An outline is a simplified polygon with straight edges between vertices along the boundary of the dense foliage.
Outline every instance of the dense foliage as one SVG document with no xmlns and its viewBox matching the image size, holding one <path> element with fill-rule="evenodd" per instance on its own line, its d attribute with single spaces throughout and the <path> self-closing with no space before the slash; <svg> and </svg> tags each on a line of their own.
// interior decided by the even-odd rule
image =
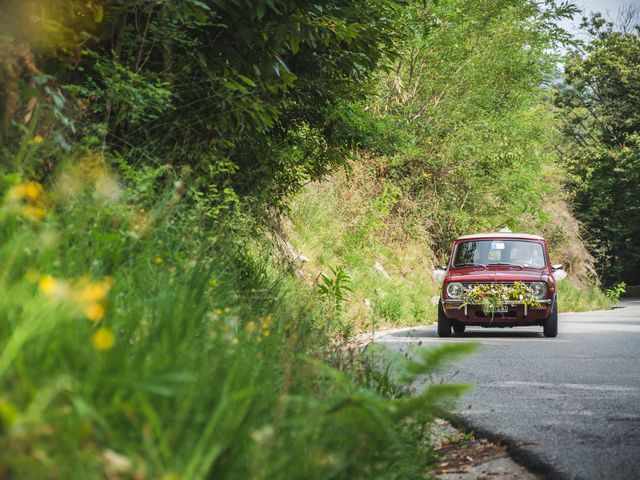
<svg viewBox="0 0 640 480">
<path fill-rule="evenodd" d="M 574 12 L 573 6 L 548 2 L 542 5 L 526 1 L 495 1 L 469 2 L 455 0 L 433 4 L 415 3 L 405 9 L 401 20 L 404 30 L 411 33 L 403 41 L 402 56 L 393 71 L 384 77 L 380 111 L 397 119 L 407 138 L 399 151 L 387 160 L 390 166 L 388 177 L 399 190 L 399 197 L 407 197 L 415 208 L 414 222 L 424 228 L 441 257 L 447 254 L 452 239 L 463 233 L 495 229 L 507 225 L 513 229 L 540 231 L 547 218 L 543 210 L 546 198 L 553 195 L 553 187 L 544 180 L 544 173 L 554 161 L 550 109 L 547 85 L 555 72 L 555 59 L 548 51 L 565 37 L 553 22 Z"/>
<path fill-rule="evenodd" d="M 377 0 L 368 2 L 255 0 L 231 1 L 153 1 L 119 0 L 104 2 L 61 0 L 45 3 L 34 0 L 10 2 L 12 26 L 6 26 L 15 43 L 36 38 L 42 41 L 31 43 L 45 63 L 56 60 L 53 70 L 64 92 L 73 97 L 79 135 L 97 135 L 109 149 L 124 156 L 129 164 L 160 164 L 190 167 L 212 203 L 232 202 L 234 194 L 257 196 L 263 203 L 274 203 L 303 183 L 320 177 L 336 164 L 342 164 L 359 133 L 349 125 L 348 103 L 362 98 L 368 92 L 369 79 L 390 52 L 395 33 L 393 0 Z M 14 18 L 18 13 L 20 30 L 16 32 Z M 69 31 L 76 35 L 58 37 Z M 6 25 L 10 16 L 3 16 Z"/>
<path fill-rule="evenodd" d="M 616 30 L 599 15 L 594 15 L 588 24 L 594 39 L 573 55 L 566 68 L 565 83 L 558 89 L 557 102 L 562 119 L 564 137 L 563 156 L 571 175 L 569 184 L 579 218 L 585 223 L 584 235 L 597 258 L 597 266 L 602 279 L 608 284 L 623 281 L 632 284 L 640 284 L 640 250 L 637 245 L 640 238 L 640 71 L 640 27 L 631 28 L 625 33 Z"/>
</svg>

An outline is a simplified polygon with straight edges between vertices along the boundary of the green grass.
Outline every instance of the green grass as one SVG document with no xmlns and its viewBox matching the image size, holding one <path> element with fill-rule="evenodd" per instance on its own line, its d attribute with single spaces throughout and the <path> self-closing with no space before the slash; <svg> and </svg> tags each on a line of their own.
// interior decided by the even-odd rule
<svg viewBox="0 0 640 480">
<path fill-rule="evenodd" d="M 43 192 L 29 196 L 19 175 L 3 174 L 0 213 L 0 399 L 0 474 L 15 478 L 157 478 L 161 479 L 422 478 L 426 462 L 434 460 L 433 451 L 416 441 L 438 410 L 465 390 L 459 385 L 435 385 L 412 399 L 398 397 L 386 376 L 374 371 L 357 357 L 346 357 L 329 342 L 335 331 L 326 299 L 281 268 L 270 238 L 241 211 L 207 224 L 204 205 L 182 197 L 181 188 L 141 195 L 144 182 L 131 179 L 125 184 L 103 164 L 71 162 L 46 183 Z M 397 288 L 399 297 L 386 299 L 384 314 L 394 319 L 411 313 L 409 295 L 402 292 L 402 280 L 395 271 L 383 289 Z M 412 367 L 412 375 L 425 374 L 439 362 L 437 357 Z M 354 283 L 366 279 L 363 254 L 361 272 L 354 271 Z M 373 289 L 378 279 L 371 273 L 367 280 Z M 34 217 L 26 207 L 42 209 Z M 354 250 L 349 261 L 359 258 Z"/>
<path fill-rule="evenodd" d="M 601 310 L 608 310 L 615 302 L 611 301 L 599 288 L 593 285 L 581 285 L 574 282 L 570 279 L 566 279 L 558 283 L 558 296 L 559 302 L 558 304 L 560 313 L 565 312 L 575 312 Z"/>
<path fill-rule="evenodd" d="M 392 229 L 386 227 L 385 222 L 388 216 L 380 207 L 380 202 L 375 201 L 379 192 L 354 188 L 350 195 L 349 184 L 338 176 L 325 183 L 311 186 L 293 200 L 290 216 L 292 225 L 287 232 L 296 249 L 310 260 L 304 267 L 307 280 L 312 283 L 319 274 L 337 266 L 343 267 L 351 277 L 353 290 L 344 307 L 346 321 L 351 323 L 355 330 L 366 330 L 372 327 L 408 325 L 430 323 L 436 318 L 436 308 L 431 299 L 438 294 L 436 283 L 431 279 L 432 262 L 427 245 L 415 237 L 394 238 Z"/>
</svg>

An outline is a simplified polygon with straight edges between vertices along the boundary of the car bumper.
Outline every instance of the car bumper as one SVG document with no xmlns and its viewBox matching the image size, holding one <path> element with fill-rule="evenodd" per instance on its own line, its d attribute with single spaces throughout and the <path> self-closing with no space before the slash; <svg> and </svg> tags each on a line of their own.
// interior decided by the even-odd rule
<svg viewBox="0 0 640 480">
<path fill-rule="evenodd" d="M 457 321 L 466 325 L 470 325 L 500 327 L 534 325 L 541 325 L 551 312 L 552 304 L 552 299 L 539 300 L 540 306 L 536 308 L 516 303 L 511 303 L 507 305 L 508 309 L 507 313 L 496 313 L 484 312 L 482 305 L 470 305 L 462 306 L 462 300 L 443 300 L 444 309 L 445 315 L 449 318 Z"/>
</svg>

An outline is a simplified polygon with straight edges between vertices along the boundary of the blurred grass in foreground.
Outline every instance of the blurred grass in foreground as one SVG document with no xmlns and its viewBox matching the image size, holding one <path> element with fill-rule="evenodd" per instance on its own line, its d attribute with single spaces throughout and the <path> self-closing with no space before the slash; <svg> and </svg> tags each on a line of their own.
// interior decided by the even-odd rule
<svg viewBox="0 0 640 480">
<path fill-rule="evenodd" d="M 211 226 L 203 223 L 204 213 L 181 181 L 168 175 L 166 191 L 149 192 L 144 170 L 122 182 L 100 155 L 84 155 L 60 166 L 44 185 L 8 171 L 0 176 L 0 291 L 0 478 L 185 478 L 422 478 L 425 464 L 434 458 L 428 444 L 419 443 L 432 416 L 466 389 L 459 385 L 434 385 L 415 398 L 396 396 L 386 376 L 332 348 L 321 298 L 279 267 L 266 236 L 239 213 Z M 413 376 L 428 372 L 440 363 L 437 355 L 408 369 Z M 334 370 L 329 364 L 342 364 L 343 371 Z"/>
</svg>

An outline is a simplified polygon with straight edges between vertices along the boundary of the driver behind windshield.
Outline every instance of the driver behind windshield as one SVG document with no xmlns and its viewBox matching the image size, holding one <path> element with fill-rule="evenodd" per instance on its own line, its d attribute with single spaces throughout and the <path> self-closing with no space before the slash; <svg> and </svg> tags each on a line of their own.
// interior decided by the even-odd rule
<svg viewBox="0 0 640 480">
<path fill-rule="evenodd" d="M 525 266 L 529 266 L 540 267 L 544 266 L 544 261 L 540 254 L 540 248 L 536 248 L 536 244 L 528 244 L 524 242 L 520 242 L 517 247 L 518 248 L 513 249 L 511 255 L 514 263 Z"/>
</svg>

